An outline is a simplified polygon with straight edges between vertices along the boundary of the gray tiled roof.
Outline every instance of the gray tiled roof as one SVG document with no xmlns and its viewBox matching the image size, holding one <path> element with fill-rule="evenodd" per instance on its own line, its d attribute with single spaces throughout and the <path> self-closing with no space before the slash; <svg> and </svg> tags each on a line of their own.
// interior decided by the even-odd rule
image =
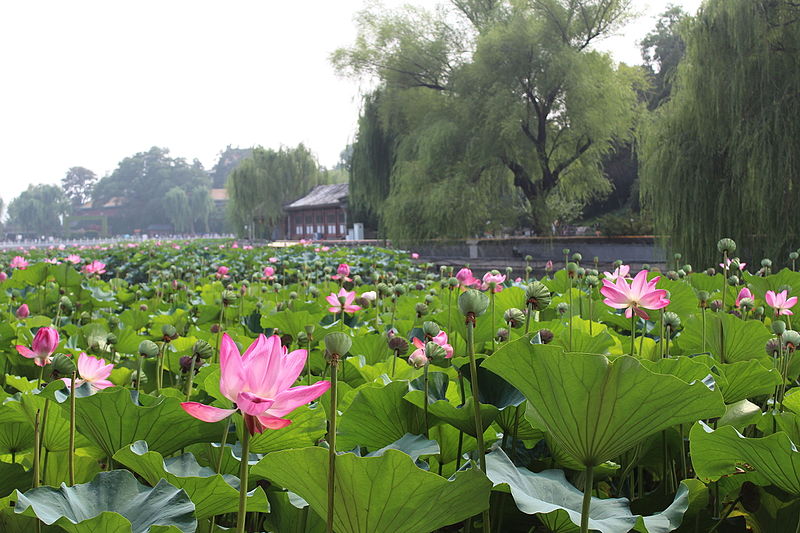
<svg viewBox="0 0 800 533">
<path fill-rule="evenodd" d="M 320 185 L 314 187 L 309 194 L 287 205 L 286 209 L 296 209 L 312 207 L 338 206 L 346 202 L 349 189 L 349 183 L 342 183 L 344 184 Z"/>
</svg>

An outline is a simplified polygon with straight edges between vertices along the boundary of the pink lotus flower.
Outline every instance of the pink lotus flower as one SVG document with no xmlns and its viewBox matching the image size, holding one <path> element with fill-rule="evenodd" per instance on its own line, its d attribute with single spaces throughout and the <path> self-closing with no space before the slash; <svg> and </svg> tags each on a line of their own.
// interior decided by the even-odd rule
<svg viewBox="0 0 800 533">
<path fill-rule="evenodd" d="M 336 275 L 331 276 L 331 279 L 337 280 L 342 279 L 345 281 L 350 281 L 352 280 L 348 277 L 350 273 L 350 269 L 349 264 L 343 263 L 338 266 Z"/>
<path fill-rule="evenodd" d="M 8 276 L 5 272 L 0 271 L 0 282 L 7 280 Z"/>
<path fill-rule="evenodd" d="M 267 260 L 271 263 L 273 263 L 273 264 L 278 262 L 278 258 L 276 257 L 271 257 Z"/>
<path fill-rule="evenodd" d="M 419 257 L 420 257 L 418 253 L 414 252 L 415 253 L 411 253 L 411 258 L 414 259 L 419 259 Z"/>
<path fill-rule="evenodd" d="M 549 272 L 553 270 L 553 264 L 552 260 L 548 260 L 545 265 L 545 270 Z"/>
<path fill-rule="evenodd" d="M 492 292 L 499 292 L 503 290 L 503 283 L 505 282 L 506 276 L 498 273 L 496 274 L 490 271 L 486 273 L 483 277 L 483 282 L 481 286 L 481 290 L 489 290 Z"/>
<path fill-rule="evenodd" d="M 742 299 L 747 298 L 754 299 L 753 295 L 750 290 L 746 287 L 742 288 L 737 297 L 735 303 L 735 307 L 739 307 Z"/>
<path fill-rule="evenodd" d="M 56 259 L 54 258 L 47 258 L 43 260 L 45 261 L 44 262 L 49 264 L 53 264 L 56 265 L 61 263 Z"/>
<path fill-rule="evenodd" d="M 69 254 L 65 259 L 66 261 L 71 263 L 73 264 L 77 264 L 81 262 L 82 260 L 80 256 L 76 254 Z"/>
<path fill-rule="evenodd" d="M 83 268 L 84 273 L 91 275 L 91 274 L 95 274 L 99 275 L 104 273 L 107 271 L 105 270 L 106 264 L 94 259 L 92 263 L 85 265 Z"/>
<path fill-rule="evenodd" d="M 112 382 L 107 379 L 110 375 L 113 369 L 113 364 L 106 364 L 105 360 L 101 358 L 99 359 L 89 356 L 85 353 L 81 353 L 78 358 L 77 367 L 80 379 L 76 379 L 75 383 L 76 387 L 80 386 L 85 383 L 89 383 L 93 388 L 99 390 L 114 386 Z M 64 383 L 69 387 L 71 384 L 71 378 L 61 378 Z"/>
<path fill-rule="evenodd" d="M 22 319 L 27 318 L 30 314 L 30 312 L 29 308 L 27 304 L 23 303 L 17 310 L 15 314 L 18 319 Z"/>
<path fill-rule="evenodd" d="M 291 387 L 302 371 L 307 357 L 307 350 L 296 350 L 289 353 L 281 344 L 280 339 L 276 334 L 268 338 L 261 333 L 241 357 L 234 342 L 227 333 L 222 336 L 220 352 L 220 391 L 229 400 L 234 402 L 244 418 L 245 424 L 250 434 L 262 433 L 264 429 L 280 429 L 291 424 L 291 420 L 283 418 L 298 407 L 318 398 L 330 388 L 330 381 L 320 381 L 310 386 Z M 207 422 L 217 422 L 233 414 L 238 409 L 222 409 L 195 402 L 182 402 L 182 407 L 190 415 Z"/>
<path fill-rule="evenodd" d="M 606 297 L 604 302 L 611 307 L 618 309 L 625 309 L 625 316 L 630 319 L 634 313 L 638 316 L 645 319 L 650 318 L 643 309 L 657 310 L 666 307 L 670 302 L 666 297 L 667 291 L 662 289 L 656 289 L 655 286 L 659 279 L 658 275 L 648 282 L 646 270 L 641 270 L 634 278 L 630 286 L 624 278 L 619 278 L 614 282 L 603 278 L 603 286 L 599 291 Z"/>
<path fill-rule="evenodd" d="M 217 271 L 215 275 L 218 279 L 229 278 L 228 274 L 229 270 L 228 267 L 224 266 L 220 266 Z"/>
<path fill-rule="evenodd" d="M 424 347 L 414 350 L 408 359 L 408 363 L 418 369 L 424 367 L 428 363 L 428 359 L 425 353 Z"/>
<path fill-rule="evenodd" d="M 352 305 L 355 298 L 355 291 L 348 292 L 343 288 L 337 293 L 332 293 L 326 297 L 326 301 L 330 304 L 329 312 L 336 314 L 344 312 L 347 313 L 354 313 L 362 309 L 357 305 Z"/>
<path fill-rule="evenodd" d="M 797 303 L 798 299 L 797 297 L 788 298 L 788 290 L 783 290 L 777 294 L 772 290 L 766 292 L 765 297 L 766 303 L 775 310 L 775 316 L 784 315 L 793 315 L 793 312 L 789 309 Z"/>
<path fill-rule="evenodd" d="M 231 246 L 232 249 L 238 249 L 239 247 L 239 246 L 238 242 L 234 242 Z"/>
<path fill-rule="evenodd" d="M 10 265 L 12 269 L 18 269 L 23 270 L 27 268 L 29 264 L 27 260 L 20 256 L 16 256 L 11 260 Z"/>
<path fill-rule="evenodd" d="M 621 265 L 615 269 L 613 273 L 607 272 L 608 271 L 603 272 L 604 279 L 608 280 L 612 282 L 616 282 L 620 278 L 625 279 L 629 278 L 630 266 L 628 265 Z"/>
<path fill-rule="evenodd" d="M 322 246 L 321 249 L 322 252 L 326 252 L 330 250 L 330 247 L 326 246 Z"/>
<path fill-rule="evenodd" d="M 440 331 L 436 336 L 431 338 L 431 341 L 443 347 L 446 353 L 445 358 L 452 358 L 454 351 L 453 347 L 448 343 L 448 336 L 444 331 Z M 415 336 L 412 341 L 412 342 L 417 349 L 421 349 L 424 355 L 425 347 L 425 343 Z"/>
<path fill-rule="evenodd" d="M 366 300 L 371 302 L 376 300 L 377 299 L 377 295 L 376 291 L 368 291 L 363 293 L 362 293 L 361 297 Z"/>
<path fill-rule="evenodd" d="M 26 346 L 16 345 L 17 352 L 25 358 L 34 359 L 34 363 L 38 366 L 43 367 L 51 362 L 50 357 L 55 351 L 60 341 L 60 337 L 58 332 L 55 328 L 49 327 L 42 327 L 37 332 L 32 342 L 32 349 L 27 348 Z"/>
<path fill-rule="evenodd" d="M 274 267 L 268 266 L 263 269 L 263 273 L 264 275 L 263 279 L 267 280 L 271 280 L 274 279 L 275 271 Z"/>
<path fill-rule="evenodd" d="M 728 258 L 725 258 L 724 262 L 719 264 L 720 267 L 724 269 L 730 269 L 732 265 L 732 260 Z M 745 267 L 747 263 L 741 262 L 739 262 L 739 269 L 740 271 L 744 270 Z"/>
<path fill-rule="evenodd" d="M 471 287 L 477 287 L 481 285 L 481 281 L 473 276 L 472 271 L 468 268 L 463 268 L 459 270 L 455 277 L 459 282 L 461 286 L 466 288 Z"/>
</svg>

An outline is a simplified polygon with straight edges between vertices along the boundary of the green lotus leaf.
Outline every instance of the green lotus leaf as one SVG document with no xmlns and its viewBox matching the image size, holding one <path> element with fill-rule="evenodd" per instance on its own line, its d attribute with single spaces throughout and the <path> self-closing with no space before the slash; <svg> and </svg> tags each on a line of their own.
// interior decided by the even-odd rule
<svg viewBox="0 0 800 533">
<path fill-rule="evenodd" d="M 147 533 L 166 530 L 154 526 L 168 526 L 168 530 L 192 533 L 197 529 L 197 522 L 194 516 L 195 507 L 184 491 L 174 487 L 162 479 L 153 489 L 140 484 L 130 472 L 123 470 L 98 473 L 93 482 L 68 487 L 64 485 L 59 489 L 44 487 L 32 489 L 23 494 L 19 494 L 15 512 L 28 516 L 38 517 L 45 525 L 55 524 L 70 533 L 86 533 L 128 531 L 132 533 Z"/>
<path fill-rule="evenodd" d="M 66 263 L 55 265 L 49 265 L 48 270 L 48 275 L 53 277 L 58 284 L 63 288 L 72 288 L 79 287 L 83 279 L 80 273 L 71 265 Z"/>
<path fill-rule="evenodd" d="M 727 364 L 720 364 L 714 368 L 725 378 L 718 381 L 720 390 L 726 403 L 734 403 L 741 400 L 758 396 L 772 394 L 776 386 L 781 383 L 781 377 L 778 371 L 772 368 L 765 367 L 761 360 L 750 360 Z"/>
<path fill-rule="evenodd" d="M 114 459 L 142 477 L 151 486 L 157 485 L 160 480 L 164 479 L 177 488 L 184 490 L 196 507 L 195 513 L 197 518 L 201 519 L 220 514 L 237 512 L 240 480 L 234 476 L 217 474 L 212 469 L 200 466 L 194 456 L 189 452 L 175 457 L 165 458 L 160 454 L 149 450 L 146 442 L 139 441 L 121 449 L 114 455 Z M 248 511 L 261 512 L 268 512 L 269 508 L 264 491 L 260 486 L 248 493 Z"/>
<path fill-rule="evenodd" d="M 276 531 L 282 533 L 324 533 L 326 526 L 325 521 L 315 512 L 310 509 L 307 502 L 295 494 L 287 491 L 268 491 L 267 496 L 272 512 L 266 516 L 267 531 Z"/>
<path fill-rule="evenodd" d="M 358 335 L 353 338 L 351 347 L 348 353 L 354 356 L 363 356 L 367 364 L 372 365 L 386 360 L 393 354 L 388 346 L 386 337 L 378 334 L 370 334 L 366 335 Z"/>
<path fill-rule="evenodd" d="M 761 438 L 745 438 L 733 426 L 724 426 L 715 430 L 699 420 L 690 430 L 690 447 L 693 466 L 699 478 L 705 481 L 715 481 L 722 477 L 739 473 L 748 473 L 751 482 L 764 486 L 772 484 L 796 496 L 800 496 L 800 452 L 786 433 L 780 432 Z"/>
<path fill-rule="evenodd" d="M 760 321 L 744 321 L 730 314 L 707 313 L 705 328 L 705 351 L 703 348 L 701 320 L 690 320 L 685 323 L 685 328 L 675 342 L 676 346 L 686 354 L 695 354 L 709 352 L 719 361 L 723 363 L 732 363 L 754 359 L 768 360 L 764 348 L 765 344 L 772 336 Z M 720 337 L 720 324 L 722 324 L 723 342 Z"/>
<path fill-rule="evenodd" d="M 742 430 L 746 426 L 757 422 L 761 415 L 761 408 L 745 399 L 732 404 L 726 405 L 726 410 L 725 414 L 721 416 L 717 422 L 719 426 L 730 425 Z"/>
<path fill-rule="evenodd" d="M 418 468 L 407 454 L 390 448 L 379 457 L 362 457 L 349 453 L 339 454 L 336 460 L 334 529 L 338 533 L 426 533 L 467 518 L 488 508 L 491 484 L 482 472 L 472 469 L 456 474 L 452 481 Z M 252 468 L 253 472 L 296 493 L 308 502 L 313 510 L 323 517 L 327 515 L 327 488 L 328 450 L 318 447 L 276 452 L 268 455 Z"/>
<path fill-rule="evenodd" d="M 16 490 L 20 489 L 24 490 L 31 486 L 32 478 L 32 472 L 26 472 L 25 468 L 20 463 L 12 463 L 0 462 L 0 497 L 4 498 Z"/>
<path fill-rule="evenodd" d="M 527 469 L 516 467 L 500 448 L 486 456 L 487 475 L 495 487 L 507 485 L 519 510 L 527 514 L 536 514 L 548 522 L 561 523 L 558 531 L 577 531 L 576 526 L 580 524 L 583 494 L 567 481 L 563 470 L 546 470 L 537 474 Z M 644 517 L 632 514 L 627 498 L 613 498 L 603 499 L 592 497 L 589 515 L 589 529 L 603 533 L 616 533 L 634 531 L 645 533 L 666 533 L 679 527 L 689 504 L 689 491 L 687 486 L 681 485 L 672 504 L 664 511 L 651 516 Z M 565 516 L 571 523 L 573 527 L 565 526 Z"/>
<path fill-rule="evenodd" d="M 285 428 L 279 430 L 265 431 L 259 435 L 252 436 L 250 443 L 250 452 L 255 453 L 265 454 L 277 451 L 315 445 L 325 434 L 327 430 L 327 422 L 324 409 L 318 405 L 314 408 L 304 405 L 285 416 L 293 422 Z M 237 431 L 242 428 L 237 424 Z"/>
<path fill-rule="evenodd" d="M 156 398 L 123 388 L 113 387 L 98 392 L 94 395 L 76 400 L 77 430 L 83 435 L 103 450 L 106 455 L 111 456 L 118 450 L 139 440 L 146 441 L 150 449 L 168 456 L 183 447 L 198 442 L 208 442 L 218 440 L 225 427 L 225 422 L 207 423 L 191 417 L 181 408 L 179 399 L 165 396 Z"/>
<path fill-rule="evenodd" d="M 288 310 L 269 315 L 263 315 L 260 322 L 261 328 L 277 328 L 283 333 L 287 333 L 296 338 L 298 333 L 304 330 L 305 326 L 317 324 L 319 320 L 306 311 L 290 311 Z"/>
<path fill-rule="evenodd" d="M 691 422 L 704 418 L 719 416 L 725 412 L 721 394 L 700 382 L 690 384 L 672 376 L 650 372 L 635 358 L 624 356 L 612 361 L 601 355 L 566 353 L 560 347 L 530 344 L 525 338 L 507 344 L 483 363 L 484 367 L 498 374 L 520 390 L 531 404 L 526 413 L 533 425 L 547 431 L 552 439 L 583 465 L 594 466 L 616 457 L 649 435 L 677 424 Z"/>
</svg>

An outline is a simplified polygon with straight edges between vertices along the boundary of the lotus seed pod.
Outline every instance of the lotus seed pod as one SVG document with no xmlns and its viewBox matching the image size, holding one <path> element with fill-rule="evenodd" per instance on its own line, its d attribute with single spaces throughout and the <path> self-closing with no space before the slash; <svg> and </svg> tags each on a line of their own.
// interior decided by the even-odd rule
<svg viewBox="0 0 800 533">
<path fill-rule="evenodd" d="M 540 311 L 547 308 L 551 304 L 552 300 L 550 290 L 542 283 L 538 281 L 532 281 L 526 288 L 526 302 L 533 310 Z"/>
<path fill-rule="evenodd" d="M 234 291 L 228 290 L 222 291 L 221 298 L 222 304 L 227 307 L 233 303 L 238 299 L 238 293 Z"/>
<path fill-rule="evenodd" d="M 53 373 L 60 376 L 69 376 L 77 370 L 76 365 L 72 357 L 64 354 L 55 354 L 51 359 Z"/>
<path fill-rule="evenodd" d="M 529 262 L 533 260 L 532 256 L 528 255 L 526 255 L 524 259 L 527 262 Z"/>
<path fill-rule="evenodd" d="M 692 267 L 690 264 L 686 264 L 682 266 L 682 270 L 688 274 L 692 273 L 693 271 Z"/>
<path fill-rule="evenodd" d="M 455 288 L 459 286 L 459 282 L 457 278 L 453 277 L 450 277 L 448 281 L 448 285 L 451 289 Z"/>
<path fill-rule="evenodd" d="M 599 278 L 599 274 L 598 270 L 593 268 L 594 269 L 587 269 L 586 271 L 586 275 L 589 276 L 591 275 Z"/>
<path fill-rule="evenodd" d="M 586 276 L 585 281 L 588 287 L 593 288 L 597 287 L 599 284 L 599 278 L 595 275 L 590 275 Z"/>
<path fill-rule="evenodd" d="M 556 306 L 556 310 L 559 315 L 563 315 L 567 313 L 569 311 L 569 307 L 568 303 L 564 302 L 561 302 Z"/>
<path fill-rule="evenodd" d="M 765 312 L 765 308 L 762 306 L 757 306 L 753 311 L 753 317 L 758 320 L 762 319 L 763 317 Z"/>
<path fill-rule="evenodd" d="M 437 336 L 441 331 L 440 326 L 436 322 L 428 321 L 423 322 L 423 331 L 426 336 L 433 337 Z"/>
<path fill-rule="evenodd" d="M 650 264 L 643 264 L 642 266 L 642 270 L 648 270 L 648 272 L 651 268 Z"/>
<path fill-rule="evenodd" d="M 421 348 L 411 353 L 408 359 L 408 363 L 415 368 L 419 369 L 425 366 L 429 362 L 424 352 Z"/>
<path fill-rule="evenodd" d="M 317 298 L 320 294 L 320 293 L 319 289 L 315 286 L 311 286 L 309 289 L 309 293 L 310 293 L 312 297 Z"/>
<path fill-rule="evenodd" d="M 795 252 L 790 252 L 789 257 L 789 259 L 793 261 L 797 260 L 800 255 L 798 252 L 794 251 Z"/>
<path fill-rule="evenodd" d="M 431 341 L 430 341 L 425 344 L 425 354 L 428 359 L 432 361 L 439 361 L 445 359 L 447 354 L 443 346 Z"/>
<path fill-rule="evenodd" d="M 154 357 L 158 355 L 159 351 L 158 345 L 154 342 L 150 340 L 144 340 L 139 343 L 138 350 L 139 354 L 144 357 Z"/>
<path fill-rule="evenodd" d="M 790 330 L 786 329 L 781 335 L 781 340 L 790 351 L 795 351 L 800 345 L 800 333 L 794 330 Z"/>
<path fill-rule="evenodd" d="M 709 292 L 704 290 L 701 290 L 696 293 L 696 295 L 698 299 L 701 303 L 707 303 L 708 300 L 710 296 Z"/>
<path fill-rule="evenodd" d="M 620 267 L 623 263 L 623 261 L 618 259 L 612 263 L 612 264 L 615 269 Z"/>
<path fill-rule="evenodd" d="M 533 268 L 529 266 L 526 266 L 525 269 L 526 274 L 528 274 L 528 275 L 532 272 Z"/>
<path fill-rule="evenodd" d="M 120 323 L 120 318 L 115 315 L 111 315 L 108 319 L 109 326 L 112 328 L 116 328 L 118 327 Z"/>
<path fill-rule="evenodd" d="M 729 286 L 735 286 L 739 285 L 740 281 L 738 276 L 734 275 L 732 275 L 728 277 L 727 282 Z"/>
<path fill-rule="evenodd" d="M 673 257 L 674 257 L 675 261 L 680 261 L 682 258 L 682 254 L 680 253 L 675 253 Z"/>
<path fill-rule="evenodd" d="M 509 337 L 509 330 L 505 328 L 500 328 L 496 331 L 495 335 L 495 339 L 499 342 L 504 342 L 508 341 Z"/>
<path fill-rule="evenodd" d="M 714 311 L 718 311 L 722 309 L 722 301 L 718 299 L 713 299 L 709 304 L 710 308 Z"/>
<path fill-rule="evenodd" d="M 770 356 L 774 356 L 780 352 L 781 348 L 781 342 L 778 338 L 772 337 L 766 342 L 765 349 L 766 353 Z"/>
<path fill-rule="evenodd" d="M 302 346 L 308 343 L 308 336 L 305 331 L 301 331 L 297 333 L 297 340 L 299 345 Z"/>
<path fill-rule="evenodd" d="M 679 269 L 677 272 L 678 277 L 681 279 L 682 279 L 686 276 L 686 272 L 682 269 Z"/>
<path fill-rule="evenodd" d="M 663 322 L 665 326 L 670 328 L 673 332 L 680 328 L 681 324 L 681 320 L 677 313 L 671 312 L 665 312 Z"/>
<path fill-rule="evenodd" d="M 732 239 L 728 238 L 724 238 L 719 240 L 717 244 L 717 248 L 720 253 L 724 253 L 730 256 L 736 251 L 736 243 Z"/>
<path fill-rule="evenodd" d="M 578 268 L 576 272 L 578 278 L 583 278 L 585 274 L 586 270 L 582 267 L 578 267 Z"/>
<path fill-rule="evenodd" d="M 786 323 L 780 320 L 776 320 L 772 322 L 771 327 L 773 333 L 777 335 L 782 335 L 786 330 Z"/>
<path fill-rule="evenodd" d="M 510 308 L 505 311 L 503 318 L 510 328 L 519 328 L 524 325 L 525 319 L 525 314 L 520 309 L 516 308 Z"/>
<path fill-rule="evenodd" d="M 578 269 L 579 268 L 577 264 L 573 262 L 569 262 L 568 264 L 567 262 L 566 269 L 567 271 L 570 275 L 572 278 L 577 273 Z"/>
<path fill-rule="evenodd" d="M 186 373 L 190 371 L 193 358 L 193 357 L 188 356 L 184 356 L 179 359 L 179 363 L 182 373 Z"/>
<path fill-rule="evenodd" d="M 771 268 L 772 266 L 772 262 L 770 259 L 766 258 L 765 258 L 761 260 L 761 266 L 765 268 Z"/>
<path fill-rule="evenodd" d="M 66 296 L 62 296 L 59 301 L 60 306 L 62 311 L 63 312 L 68 314 L 72 312 L 73 308 L 72 302 L 71 302 L 70 298 Z"/>
<path fill-rule="evenodd" d="M 739 306 L 742 311 L 747 312 L 751 311 L 754 307 L 755 303 L 753 299 L 751 298 L 742 298 L 739 303 Z"/>
<path fill-rule="evenodd" d="M 263 294 L 267 293 L 268 291 L 268 287 L 266 286 L 261 286 L 260 288 L 260 292 Z"/>
<path fill-rule="evenodd" d="M 164 324 L 161 329 L 162 335 L 163 340 L 167 342 L 174 340 L 178 337 L 177 329 L 172 325 L 168 324 Z"/>
<path fill-rule="evenodd" d="M 580 263 L 582 260 L 582 254 L 578 252 L 574 252 L 576 253 L 573 253 L 571 258 L 573 262 Z"/>
<path fill-rule="evenodd" d="M 562 254 L 565 256 L 569 255 L 570 251 L 571 250 L 567 248 L 563 248 L 565 249 L 562 249 Z"/>
<path fill-rule="evenodd" d="M 464 316 L 473 315 L 477 317 L 483 314 L 489 306 L 489 298 L 486 294 L 474 289 L 469 289 L 459 295 L 458 300 L 458 305 L 461 312 Z"/>
<path fill-rule="evenodd" d="M 408 351 L 409 344 L 407 340 L 399 336 L 394 336 L 388 339 L 388 345 L 391 350 L 399 353 L 404 354 Z"/>
<path fill-rule="evenodd" d="M 538 332 L 540 339 L 543 344 L 549 344 L 554 338 L 554 334 L 551 330 L 547 329 L 540 329 Z"/>
<path fill-rule="evenodd" d="M 715 276 L 716 272 L 716 270 L 712 267 L 711 267 L 706 270 L 706 274 L 709 276 Z"/>
<path fill-rule="evenodd" d="M 307 335 L 312 335 L 315 329 L 315 325 L 313 324 L 309 324 L 304 326 L 304 331 L 305 331 Z"/>
<path fill-rule="evenodd" d="M 396 296 L 400 296 L 406 293 L 406 288 L 403 284 L 398 284 L 393 287 L 393 291 Z"/>
<path fill-rule="evenodd" d="M 193 346 L 192 351 L 193 355 L 201 359 L 210 359 L 213 355 L 213 349 L 211 345 L 206 341 L 201 339 L 196 341 Z"/>
<path fill-rule="evenodd" d="M 671 270 L 666 273 L 667 280 L 668 279 L 674 281 L 678 280 L 679 276 L 677 272 Z"/>
<path fill-rule="evenodd" d="M 343 356 L 348 352 L 352 345 L 352 338 L 344 332 L 334 332 L 326 335 L 324 339 L 326 350 L 328 356 L 332 355 Z"/>
<path fill-rule="evenodd" d="M 418 317 L 422 317 L 428 313 L 428 305 L 424 303 L 417 303 L 415 306 L 415 311 Z"/>
<path fill-rule="evenodd" d="M 139 309 L 140 311 L 145 312 L 148 310 L 148 306 L 145 304 L 140 304 Z"/>
<path fill-rule="evenodd" d="M 433 303 L 434 301 L 434 297 L 431 295 L 426 295 L 424 301 L 425 299 L 425 303 L 429 305 Z"/>
<path fill-rule="evenodd" d="M 115 345 L 118 341 L 116 334 L 112 333 L 108 333 L 106 336 L 106 344 L 110 346 Z"/>
</svg>

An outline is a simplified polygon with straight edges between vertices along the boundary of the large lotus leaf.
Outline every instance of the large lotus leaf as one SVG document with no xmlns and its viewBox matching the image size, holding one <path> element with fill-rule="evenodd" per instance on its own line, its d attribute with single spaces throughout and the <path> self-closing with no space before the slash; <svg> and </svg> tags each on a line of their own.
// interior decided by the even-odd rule
<svg viewBox="0 0 800 533">
<path fill-rule="evenodd" d="M 672 375 L 688 383 L 704 380 L 710 376 L 711 372 L 708 366 L 700 361 L 683 356 L 671 358 L 663 358 L 653 361 L 642 360 L 642 365 L 647 369 L 655 373 Z"/>
<path fill-rule="evenodd" d="M 79 272 L 72 266 L 66 263 L 64 263 L 57 265 L 49 265 L 48 270 L 49 276 L 53 277 L 58 284 L 63 288 L 70 287 L 74 288 L 80 286 L 83 279 Z"/>
<path fill-rule="evenodd" d="M 776 369 L 768 368 L 759 360 L 750 360 L 727 364 L 719 364 L 712 368 L 725 378 L 717 381 L 726 403 L 733 403 L 744 399 L 773 393 L 775 388 L 781 381 L 781 376 Z"/>
<path fill-rule="evenodd" d="M 200 466 L 192 454 L 188 453 L 164 459 L 160 453 L 149 451 L 146 441 L 138 441 L 132 445 L 123 448 L 114 455 L 114 459 L 142 477 L 150 486 L 155 486 L 161 479 L 165 479 L 174 486 L 185 491 L 196 507 L 196 518 L 201 519 L 220 514 L 237 512 L 240 481 L 236 477 L 218 474 L 211 469 Z M 268 512 L 269 508 L 263 489 L 258 487 L 248 493 L 248 511 Z"/>
<path fill-rule="evenodd" d="M 386 337 L 378 334 L 371 334 L 369 335 L 359 335 L 353 338 L 351 347 L 348 353 L 354 356 L 363 356 L 367 364 L 372 365 L 379 362 L 385 361 L 392 354 L 388 346 Z"/>
<path fill-rule="evenodd" d="M 345 360 L 345 364 L 354 368 L 364 382 L 371 383 L 378 380 L 387 381 L 392 377 L 395 381 L 399 380 L 412 379 L 422 374 L 422 371 L 408 364 L 404 358 L 399 358 L 394 362 L 390 359 L 372 364 L 368 364 L 365 357 L 361 355 L 349 357 Z M 394 372 L 392 372 L 392 367 L 394 363 Z M 350 372 L 349 367 L 346 371 Z"/>
<path fill-rule="evenodd" d="M 54 452 L 48 452 L 42 473 L 42 484 L 47 485 L 56 486 L 69 480 L 69 450 Z M 76 452 L 75 461 L 75 481 L 78 483 L 90 482 L 101 469 L 98 459 L 83 454 L 89 450 L 85 448 L 81 448 Z"/>
<path fill-rule="evenodd" d="M 606 354 L 615 343 L 604 324 L 594 323 L 591 326 L 592 331 L 590 334 L 590 321 L 575 316 L 573 317 L 572 346 L 571 351 L 576 352 Z M 569 348 L 569 322 L 558 320 L 549 322 L 549 328 L 555 334 L 553 344 L 561 346 L 566 350 Z"/>
<path fill-rule="evenodd" d="M 24 394 L 19 396 L 19 401 L 8 401 L 3 406 L 1 419 L 16 422 L 27 422 L 31 430 L 34 426 L 36 410 L 40 411 L 40 423 L 44 419 L 44 431 L 43 446 L 49 451 L 60 451 L 67 450 L 69 446 L 69 419 L 67 411 L 60 408 L 57 403 L 49 400 L 42 394 Z M 76 446 L 81 447 L 88 444 L 86 439 L 79 433 L 76 437 Z M 59 382 L 49 386 L 46 390 L 52 391 L 63 385 Z M 50 405 L 45 409 L 48 401 Z M 45 410 L 47 414 L 45 420 Z"/>
<path fill-rule="evenodd" d="M 726 404 L 726 413 L 720 417 L 717 422 L 719 426 L 730 425 L 742 429 L 748 425 L 758 422 L 761 416 L 761 408 L 757 405 L 752 403 L 745 399 L 731 404 Z"/>
<path fill-rule="evenodd" d="M 15 490 L 20 489 L 25 489 L 31 486 L 32 478 L 32 472 L 26 472 L 25 468 L 20 463 L 12 463 L 0 462 L 0 497 L 6 497 Z"/>
<path fill-rule="evenodd" d="M 174 487 L 163 479 L 153 489 L 140 484 L 130 472 L 123 470 L 99 473 L 92 482 L 69 487 L 63 484 L 60 489 L 49 487 L 38 487 L 18 496 L 15 512 L 37 517 L 47 525 L 55 524 L 70 533 L 120 532 L 147 533 L 156 531 L 155 526 L 171 526 L 175 532 L 192 533 L 197 529 L 197 522 L 194 516 L 195 507 L 184 491 Z"/>
<path fill-rule="evenodd" d="M 310 325 L 316 325 L 319 320 L 306 311 L 293 311 L 287 310 L 269 315 L 262 315 L 260 323 L 261 327 L 266 328 L 276 328 L 283 333 L 287 333 L 296 338 L 298 333 L 304 330 L 305 326 Z"/>
<path fill-rule="evenodd" d="M 110 456 L 122 447 L 140 440 L 146 441 L 150 449 L 168 456 L 183 447 L 198 442 L 217 441 L 225 428 L 225 422 L 207 423 L 191 417 L 181 408 L 179 399 L 164 396 L 157 398 L 145 395 L 137 395 L 135 391 L 115 387 L 100 391 L 94 395 L 76 400 L 77 422 L 77 429 Z M 137 396 L 142 403 L 136 401 Z"/>
<path fill-rule="evenodd" d="M 418 434 L 423 433 L 423 410 L 402 399 L 408 391 L 407 382 L 392 382 L 382 386 L 367 385 L 360 389 L 341 417 L 337 437 L 337 449 L 342 450 L 349 450 L 361 445 L 372 450 L 379 449 L 394 442 L 407 433 Z"/>
<path fill-rule="evenodd" d="M 652 373 L 635 358 L 624 356 L 612 361 L 601 355 L 565 353 L 562 348 L 546 345 L 532 345 L 525 338 L 508 344 L 483 363 L 484 367 L 499 374 L 522 392 L 531 404 L 526 413 L 535 427 L 545 429 L 556 443 L 564 448 L 576 460 L 585 465 L 596 465 L 616 457 L 649 435 L 678 424 L 721 415 L 724 411 L 721 393 L 711 390 L 701 382 L 690 384 L 670 375 Z"/>
<path fill-rule="evenodd" d="M 745 438 L 733 426 L 724 426 L 715 430 L 700 421 L 691 428 L 690 435 L 690 448 L 694 469 L 701 480 L 710 481 L 739 472 L 749 472 L 751 482 L 764 486 L 772 484 L 796 496 L 800 496 L 800 453 L 786 433 L 780 432 L 761 438 Z"/>
<path fill-rule="evenodd" d="M 326 526 L 325 521 L 315 512 L 310 509 L 307 502 L 295 494 L 285 491 L 269 491 L 267 495 L 272 511 L 266 517 L 267 531 L 276 531 L 282 533 L 324 533 Z"/>
<path fill-rule="evenodd" d="M 349 452 L 336 456 L 334 530 L 338 533 L 426 533 L 462 520 L 487 509 L 491 484 L 481 471 L 474 469 L 458 473 L 452 481 L 418 468 L 408 455 L 391 448 L 378 457 L 359 457 Z M 321 516 L 327 516 L 327 487 L 328 451 L 318 446 L 272 453 L 251 469 L 256 473 L 298 494 Z"/>
<path fill-rule="evenodd" d="M 707 313 L 706 318 L 705 335 L 706 345 L 703 351 L 702 332 L 702 320 L 688 320 L 681 334 L 676 340 L 675 344 L 686 354 L 695 354 L 709 352 L 719 361 L 726 363 L 730 363 L 754 359 L 766 360 L 768 357 L 764 350 L 765 344 L 772 336 L 760 321 L 744 321 L 732 315 L 725 313 Z M 720 338 L 720 322 L 722 326 L 722 334 L 725 342 Z"/>
<path fill-rule="evenodd" d="M 486 456 L 487 475 L 494 485 L 507 485 L 518 508 L 524 513 L 542 515 L 549 522 L 563 523 L 565 516 L 575 525 L 580 525 L 583 494 L 567 481 L 563 470 L 548 470 L 538 473 L 515 466 L 502 450 L 498 449 Z M 688 488 L 682 484 L 672 504 L 664 511 L 651 516 L 643 517 L 632 513 L 627 499 L 621 498 L 598 499 L 592 496 L 589 514 L 589 529 L 603 533 L 616 533 L 634 531 L 645 533 L 666 533 L 679 527 L 684 513 L 689 506 Z M 559 531 L 567 529 L 562 526 Z"/>
<path fill-rule="evenodd" d="M 785 286 L 789 286 L 793 288 L 795 293 L 800 289 L 800 273 L 785 268 L 778 272 L 764 277 L 752 275 L 745 275 L 745 279 L 757 298 L 763 298 L 766 292 L 770 290 L 778 292 L 779 288 Z"/>
<path fill-rule="evenodd" d="M 266 431 L 259 435 L 255 435 L 250 442 L 250 452 L 265 454 L 277 451 L 315 445 L 325 434 L 327 430 L 327 422 L 324 409 L 318 405 L 312 408 L 307 405 L 303 405 L 284 417 L 293 421 L 290 425 L 280 430 Z"/>
</svg>

